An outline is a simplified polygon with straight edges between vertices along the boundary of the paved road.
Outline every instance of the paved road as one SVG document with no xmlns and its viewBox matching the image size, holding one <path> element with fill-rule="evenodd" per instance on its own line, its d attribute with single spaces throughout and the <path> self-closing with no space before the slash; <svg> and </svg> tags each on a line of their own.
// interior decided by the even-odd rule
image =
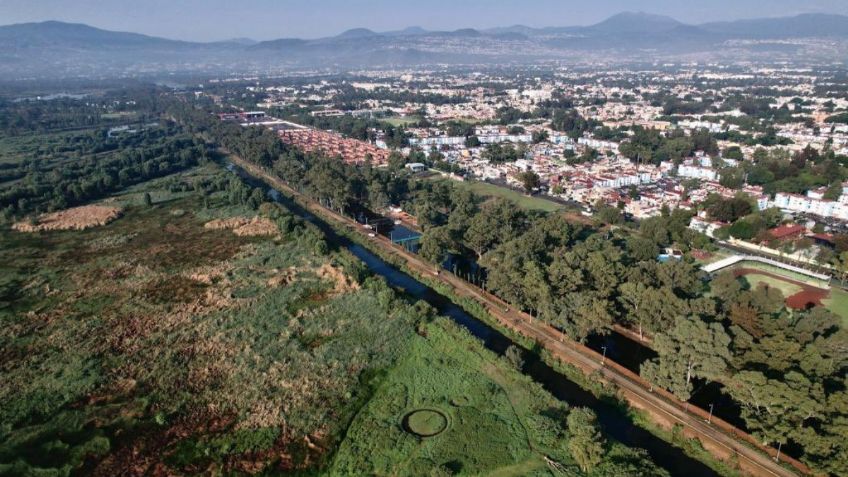
<svg viewBox="0 0 848 477">
<path fill-rule="evenodd" d="M 587 374 L 594 374 L 617 386 L 632 406 L 646 410 L 656 420 L 681 424 L 690 434 L 698 437 L 709 451 L 724 458 L 735 455 L 741 467 L 752 475 L 787 477 L 811 473 L 803 464 L 781 457 L 784 462 L 789 461 L 799 472 L 794 472 L 777 463 L 767 453 L 774 455 L 774 449 L 761 446 L 753 437 L 714 417 L 708 424 L 706 413 L 701 409 L 694 407 L 684 408 L 682 403 L 663 390 L 651 389 L 650 385 L 632 372 L 609 360 L 604 360 L 598 353 L 568 338 L 551 326 L 513 309 L 496 297 L 447 272 L 443 272 L 437 275 L 433 274 L 433 266 L 382 236 L 368 237 L 368 232 L 351 219 L 325 208 L 289 187 L 280 179 L 256 166 L 231 155 L 233 161 L 252 175 L 259 177 L 279 190 L 295 198 L 303 207 L 319 216 L 350 228 L 361 234 L 375 246 L 404 259 L 409 267 L 418 273 L 440 281 L 452 287 L 457 294 L 473 299 L 480 303 L 503 325 L 540 343 L 556 357 L 577 367 Z"/>
</svg>

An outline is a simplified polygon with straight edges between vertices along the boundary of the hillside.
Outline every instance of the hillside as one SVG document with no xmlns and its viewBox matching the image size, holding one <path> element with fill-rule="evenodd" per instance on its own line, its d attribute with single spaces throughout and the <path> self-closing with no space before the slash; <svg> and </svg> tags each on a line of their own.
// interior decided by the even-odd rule
<svg viewBox="0 0 848 477">
<path fill-rule="evenodd" d="M 335 36 L 311 40 L 284 38 L 260 42 L 237 40 L 203 43 L 171 40 L 132 33 L 107 31 L 89 26 L 52 21 L 0 26 L 0 74 L 9 79 L 67 76 L 101 76 L 204 72 L 229 72 L 273 68 L 280 69 L 317 66 L 345 68 L 430 63 L 500 63 L 504 61 L 524 62 L 550 58 L 574 62 L 575 54 L 589 62 L 593 56 L 606 60 L 633 61 L 635 51 L 645 60 L 677 58 L 694 54 L 706 60 L 733 60 L 756 55 L 758 47 L 749 42 L 772 42 L 772 61 L 826 62 L 848 58 L 848 16 L 807 14 L 792 17 L 756 19 L 689 25 L 669 17 L 638 12 L 623 12 L 594 25 L 533 28 L 520 25 L 484 30 L 465 28 L 452 31 L 430 31 L 415 27 L 381 33 L 363 28 L 354 28 Z"/>
</svg>

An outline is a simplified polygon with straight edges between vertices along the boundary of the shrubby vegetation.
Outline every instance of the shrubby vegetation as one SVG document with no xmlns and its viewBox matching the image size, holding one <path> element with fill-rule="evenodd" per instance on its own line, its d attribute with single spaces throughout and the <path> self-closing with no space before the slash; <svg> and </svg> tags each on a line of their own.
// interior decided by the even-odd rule
<svg viewBox="0 0 848 477">
<path fill-rule="evenodd" d="M 3 444 L 0 448 L 0 475 L 12 475 L 54 468 L 66 472 L 87 462 L 113 475 L 152 459 L 184 473 L 211 466 L 238 472 L 246 465 L 290 469 L 319 466 L 357 408 L 368 399 L 371 382 L 397 357 L 421 312 L 399 299 L 381 280 L 367 279 L 359 263 L 341 252 L 330 252 L 317 228 L 270 204 L 256 203 L 256 191 L 221 172 L 189 176 L 175 182 L 170 176 L 156 186 L 141 185 L 119 198 L 128 207 L 124 217 L 106 228 L 31 237 L 12 232 L 2 233 L 4 277 L 2 305 L 4 365 L 0 389 Z M 253 208 L 279 225 L 281 239 L 238 237 L 229 231 L 204 229 L 204 220 L 248 213 Z M 360 289 L 339 293 L 315 271 L 327 263 L 362 283 Z M 152 195 L 153 206 L 144 205 L 138 197 Z M 136 457 L 112 458 L 135 448 Z M 311 439 L 315 448 L 303 447 L 304 438 Z M 51 299 L 40 296 L 44 289 L 51 289 Z M 34 289 L 22 290 L 21 283 L 31 283 Z M 284 285 L 267 285 L 273 279 Z M 38 263 L 38 274 L 29 273 Z"/>
<path fill-rule="evenodd" d="M 124 123 L 129 119 L 135 122 L 143 122 L 149 115 L 137 113 L 140 106 L 148 106 L 149 95 L 119 91 L 102 97 L 86 97 L 82 100 L 69 98 L 46 100 L 0 101 L 0 133 L 6 136 L 16 136 L 34 133 L 40 134 L 64 130 L 84 129 Z"/>
<path fill-rule="evenodd" d="M 357 168 L 335 161 L 287 150 L 270 165 L 285 181 L 339 212 L 360 206 L 379 208 L 399 203 L 415 214 L 424 230 L 420 254 L 437 265 L 450 254 L 474 258 L 484 267 L 486 288 L 517 307 L 538 316 L 576 339 L 607 332 L 614 323 L 623 323 L 654 334 L 659 357 L 643 365 L 642 374 L 649 380 L 672 391 L 682 399 L 689 399 L 695 379 L 717 381 L 746 409 L 743 417 L 751 430 L 768 442 L 787 441 L 803 448 L 800 457 L 815 468 L 840 473 L 848 463 L 839 452 L 839 424 L 848 411 L 840 397 L 845 391 L 846 352 L 835 344 L 846 338 L 837 318 L 823 309 L 788 312 L 778 290 L 760 289 L 730 292 L 708 289 L 695 263 L 673 260 L 658 264 L 656 255 L 662 247 L 671 246 L 685 250 L 704 247 L 707 239 L 686 227 L 690 216 L 684 211 L 664 211 L 663 216 L 643 221 L 638 231 L 587 228 L 570 223 L 561 216 L 527 212 L 504 200 L 485 201 L 443 182 L 416 181 L 396 167 L 387 169 Z M 667 138 L 651 131 L 638 131 L 630 153 L 639 161 L 674 155 L 685 156 L 695 149 L 710 150 L 716 143 L 708 134 Z M 792 399 L 782 399 L 779 409 L 762 394 L 750 394 L 752 382 L 795 392 Z M 738 218 L 750 213 L 749 203 L 719 202 L 710 206 L 712 214 Z M 801 337 L 794 333 L 798 326 L 805 329 L 814 323 L 822 324 Z M 211 121 L 208 115 L 196 114 L 185 122 Z M 746 332 L 756 322 L 766 331 Z M 239 140 L 234 137 L 218 136 L 222 143 Z M 810 368 L 816 360 L 829 364 Z"/>
<path fill-rule="evenodd" d="M 91 149 L 110 143 L 91 131 L 91 143 L 71 134 L 84 169 L 36 159 L 34 169 L 50 167 L 48 179 L 30 181 L 70 189 L 80 181 L 110 176 L 119 164 L 179 163 L 176 169 L 160 167 L 125 181 L 93 188 L 90 195 L 74 198 L 80 202 L 107 197 L 124 208 L 124 217 L 102 228 L 28 235 L 8 230 L 0 232 L 0 355 L 0 475 L 130 474 L 138 472 L 195 473 L 320 472 L 331 468 L 372 470 L 395 465 L 395 447 L 381 440 L 397 430 L 394 420 L 368 421 L 367 413 L 388 411 L 382 400 L 395 400 L 394 386 L 412 389 L 422 404 L 456 405 L 458 415 L 469 416 L 468 426 L 454 419 L 434 462 L 449 472 L 460 468 L 485 470 L 518 462 L 537 473 L 547 473 L 549 466 L 600 475 L 638 474 L 664 476 L 643 454 L 599 435 L 593 420 L 566 422 L 567 408 L 444 319 L 433 321 L 434 311 L 423 303 L 410 303 L 346 252 L 333 248 L 316 226 L 267 201 L 266 194 L 211 164 L 192 166 L 210 153 L 194 134 L 214 139 L 231 151 L 284 172 L 302 173 L 300 187 L 334 207 L 343 207 L 359 197 L 374 203 L 432 193 L 393 171 L 364 170 L 351 177 L 333 161 L 299 155 L 262 131 L 209 121 L 175 104 L 169 111 L 187 123 L 185 129 L 169 126 L 142 133 L 98 154 Z M 253 215 L 275 224 L 276 236 L 240 236 L 229 230 L 203 227 L 208 221 Z M 456 441 L 476 434 L 490 444 L 474 454 L 457 454 Z M 454 192 L 471 213 L 477 207 L 470 193 Z M 440 205 L 433 203 L 432 220 L 442 220 Z M 394 455 L 384 458 L 371 451 L 374 445 Z M 403 465 L 430 469 L 427 459 Z M 434 389 L 417 387 L 422 379 L 433 379 Z M 458 390 L 454 404 L 441 397 Z M 51 205 L 39 202 L 21 212 Z M 499 408 L 509 423 L 490 411 Z M 329 462 L 341 440 L 343 450 Z"/>
<path fill-rule="evenodd" d="M 403 359 L 375 392 L 374 396 L 354 420 L 331 467 L 331 475 L 424 475 L 489 474 L 504 472 L 519 475 L 548 475 L 562 473 L 596 476 L 630 475 L 663 476 L 667 473 L 653 465 L 643 451 L 629 448 L 606 438 L 602 433 L 591 410 L 584 408 L 570 408 L 557 400 L 528 378 L 515 370 L 524 361 L 518 348 L 510 347 L 505 358 L 498 360 L 495 355 L 477 346 L 468 334 L 447 319 L 440 318 L 419 328 L 419 335 L 412 339 Z M 448 428 L 435 438 L 420 438 L 406 431 L 402 424 L 402 417 L 418 409 L 436 409 L 448 417 Z"/>
</svg>

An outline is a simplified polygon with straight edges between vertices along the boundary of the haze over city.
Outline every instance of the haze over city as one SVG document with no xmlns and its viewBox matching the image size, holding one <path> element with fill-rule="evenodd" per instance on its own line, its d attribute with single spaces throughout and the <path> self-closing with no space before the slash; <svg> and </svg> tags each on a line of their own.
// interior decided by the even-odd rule
<svg viewBox="0 0 848 477">
<path fill-rule="evenodd" d="M 673 0 L 607 0 L 589 1 L 567 0 L 434 0 L 423 2 L 387 0 L 250 0 L 235 2 L 227 0 L 0 0 L 0 22 L 6 24 L 52 20 L 88 24 L 105 29 L 135 32 L 175 39 L 197 41 L 216 41 L 239 37 L 266 40 L 278 38 L 315 38 L 335 35 L 351 28 L 367 28 L 377 31 L 397 30 L 412 26 L 436 30 L 503 27 L 519 24 L 535 27 L 592 25 L 622 11 L 639 11 L 670 16 L 685 23 L 698 23 L 773 16 L 790 16 L 803 13 L 823 13 L 848 14 L 848 3 L 841 0 L 704 0 L 692 2 Z"/>
</svg>

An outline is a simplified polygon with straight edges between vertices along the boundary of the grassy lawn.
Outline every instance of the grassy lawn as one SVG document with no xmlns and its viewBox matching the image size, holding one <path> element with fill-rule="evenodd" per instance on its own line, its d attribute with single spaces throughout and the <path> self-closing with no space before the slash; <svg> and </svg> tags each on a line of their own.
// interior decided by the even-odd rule
<svg viewBox="0 0 848 477">
<path fill-rule="evenodd" d="M 463 328 L 446 318 L 438 317 L 407 342 L 403 358 L 393 367 L 351 424 L 328 471 L 329 475 L 439 475 L 536 476 L 583 475 L 567 450 L 568 436 L 563 426 L 570 407 L 555 398 L 528 377 L 520 373 L 509 359 L 499 357 L 485 348 Z M 649 464 L 637 464 L 644 454 L 608 439 L 603 463 L 597 475 L 668 475 Z M 445 429 L 429 438 L 409 432 L 407 416 L 430 410 L 446 417 L 447 427 L 437 417 L 422 428 Z M 634 465 L 618 466 L 623 462 L 631 459 Z M 557 469 L 550 467 L 549 461 L 555 462 Z"/>
<path fill-rule="evenodd" d="M 430 475 L 432 469 L 442 468 L 456 474 L 471 475 L 551 475 L 543 459 L 544 454 L 570 467 L 571 462 L 560 435 L 560 428 L 566 407 L 517 371 L 505 359 L 499 359 L 451 322 L 440 318 L 427 326 L 427 338 L 416 336 L 409 342 L 404 358 L 392 371 L 349 428 L 331 469 L 331 475 Z M 449 423 L 446 430 L 433 437 L 420 438 L 404 430 L 404 416 L 419 409 L 436 409 L 447 416 Z"/>
<path fill-rule="evenodd" d="M 791 280 L 807 284 L 811 286 L 826 289 L 830 287 L 828 283 L 809 276 L 782 268 L 759 262 L 749 261 L 744 261 L 737 265 L 746 268 L 760 270 L 781 276 Z"/>
<path fill-rule="evenodd" d="M 829 297 L 822 302 L 832 312 L 842 317 L 844 326 L 848 327 L 848 292 L 842 290 L 837 288 L 833 288 Z"/>
<path fill-rule="evenodd" d="M 780 290 L 786 298 L 802 291 L 801 287 L 797 285 L 765 275 L 753 273 L 751 274 L 747 274 L 743 277 L 748 283 L 752 289 L 762 285 L 768 286 L 770 288 L 775 288 Z"/>
<path fill-rule="evenodd" d="M 405 126 L 410 124 L 417 123 L 422 119 L 417 116 L 409 116 L 405 117 L 397 116 L 391 116 L 393 117 L 382 118 L 378 120 L 389 124 L 395 127 Z"/>
<path fill-rule="evenodd" d="M 541 197 L 529 196 L 505 187 L 500 186 L 484 182 L 472 181 L 455 181 L 437 175 L 427 179 L 432 180 L 449 180 L 458 187 L 464 187 L 481 196 L 490 198 L 495 197 L 501 197 L 512 201 L 521 207 L 528 210 L 537 210 L 547 212 L 553 212 L 566 209 L 566 206 Z"/>
</svg>

